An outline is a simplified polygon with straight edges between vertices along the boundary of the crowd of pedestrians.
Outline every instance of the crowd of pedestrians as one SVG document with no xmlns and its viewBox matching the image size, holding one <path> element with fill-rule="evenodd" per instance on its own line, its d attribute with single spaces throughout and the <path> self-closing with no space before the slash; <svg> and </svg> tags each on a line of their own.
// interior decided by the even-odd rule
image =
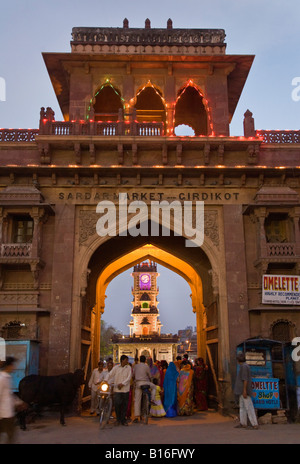
<svg viewBox="0 0 300 464">
<path fill-rule="evenodd" d="M 91 414 L 97 413 L 98 405 L 97 391 L 101 382 L 105 380 L 113 385 L 114 393 L 114 406 L 116 417 L 116 425 L 126 425 L 130 422 L 141 422 L 141 408 L 142 386 L 149 385 L 151 390 L 150 415 L 157 418 L 191 415 L 197 410 L 202 411 L 208 410 L 207 397 L 207 378 L 208 368 L 202 358 L 197 358 L 193 364 L 188 360 L 188 355 L 184 355 L 182 360 L 179 355 L 174 362 L 158 361 L 154 362 L 151 358 L 146 359 L 143 355 L 131 365 L 128 361 L 128 356 L 122 355 L 119 364 L 115 365 L 111 358 L 106 361 L 106 365 L 100 360 L 97 368 L 93 370 L 88 385 L 91 390 Z M 8 357 L 5 362 L 1 362 L 0 377 L 0 444 L 2 436 L 6 436 L 6 443 L 13 443 L 15 432 L 15 416 L 17 412 L 25 409 L 27 405 L 18 398 L 12 391 L 12 375 L 17 360 L 12 357 Z M 237 359 L 239 367 L 233 392 L 239 397 L 240 405 L 240 423 L 237 427 L 246 428 L 248 417 L 253 428 L 258 427 L 255 411 L 251 399 L 251 375 L 250 368 L 246 363 L 244 354 L 238 354 Z"/>
<path fill-rule="evenodd" d="M 132 365 L 128 363 L 128 356 L 122 355 L 119 363 L 114 367 L 111 357 L 107 362 L 107 366 L 105 370 L 103 361 L 99 362 L 98 368 L 93 371 L 89 383 L 91 391 L 91 414 L 95 414 L 97 407 L 97 389 L 102 381 L 105 380 L 114 385 L 114 404 L 116 416 L 116 425 L 127 425 L 131 422 L 136 423 L 142 421 L 141 410 L 142 386 L 149 385 L 151 390 L 150 407 L 150 415 L 155 418 L 191 415 L 197 410 L 203 411 L 208 409 L 207 400 L 207 373 L 208 369 L 202 358 L 197 358 L 193 364 L 188 360 L 188 355 L 184 355 L 182 360 L 179 355 L 175 362 L 168 363 L 164 360 L 155 362 L 150 358 L 143 356 L 135 360 Z"/>
</svg>

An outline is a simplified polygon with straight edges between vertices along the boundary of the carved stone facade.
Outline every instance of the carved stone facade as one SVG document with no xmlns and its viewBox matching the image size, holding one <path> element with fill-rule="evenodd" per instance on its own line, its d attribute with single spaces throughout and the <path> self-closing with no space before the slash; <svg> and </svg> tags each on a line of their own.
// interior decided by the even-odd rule
<svg viewBox="0 0 300 464">
<path fill-rule="evenodd" d="M 131 53 L 146 53 L 151 54 L 156 53 L 183 54 L 200 54 L 209 53 L 224 54 L 227 46 L 224 42 L 225 36 L 225 31 L 221 29 L 193 29 L 189 30 L 177 29 L 173 29 L 172 19 L 168 19 L 167 29 L 152 29 L 150 19 L 145 20 L 145 28 L 128 28 L 129 23 L 126 18 L 123 23 L 123 28 L 89 28 L 75 27 L 72 31 L 72 40 L 71 44 L 73 52 L 88 53 L 114 53 L 118 54 Z"/>
<path fill-rule="evenodd" d="M 24 321 L 31 336 L 40 339 L 40 372 L 50 374 L 65 372 L 84 365 L 88 372 L 99 360 L 100 321 L 105 309 L 105 292 L 108 284 L 119 273 L 147 259 L 160 263 L 182 276 L 190 284 L 192 307 L 196 315 L 198 355 L 206 356 L 214 370 L 215 396 L 219 390 L 218 379 L 230 382 L 235 372 L 235 347 L 243 340 L 252 336 L 270 337 L 282 332 L 281 326 L 285 320 L 291 336 L 296 336 L 300 322 L 300 305 L 262 304 L 262 275 L 299 275 L 300 257 L 299 219 L 300 215 L 299 148 L 299 131 L 256 131 L 252 111 L 245 111 L 244 135 L 230 137 L 230 124 L 253 61 L 253 55 L 227 55 L 224 30 L 175 30 L 169 20 L 166 30 L 154 30 L 148 20 L 144 29 L 132 29 L 125 20 L 123 28 L 74 28 L 70 53 L 44 53 L 43 57 L 64 118 L 56 122 L 53 109 L 41 107 L 39 129 L 0 129 L 0 327 L 15 319 Z M 176 236 L 174 215 L 170 222 L 169 235 L 159 232 L 158 236 L 130 235 L 127 230 L 134 213 L 128 212 L 127 220 L 117 219 L 118 233 L 103 237 L 97 234 L 96 225 L 100 216 L 96 209 L 99 202 L 109 202 L 118 208 L 119 193 L 127 194 L 128 203 L 175 202 L 182 206 L 187 202 L 204 201 L 204 241 L 200 247 L 186 247 L 186 234 Z M 195 133 L 190 137 L 176 136 L 176 129 L 183 124 L 189 125 Z"/>
</svg>

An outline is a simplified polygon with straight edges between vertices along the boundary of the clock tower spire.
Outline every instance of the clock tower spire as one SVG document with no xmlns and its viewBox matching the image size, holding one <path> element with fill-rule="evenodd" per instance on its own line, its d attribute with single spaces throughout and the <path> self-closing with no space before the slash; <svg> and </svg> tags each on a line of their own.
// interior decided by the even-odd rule
<svg viewBox="0 0 300 464">
<path fill-rule="evenodd" d="M 123 353 L 133 359 L 138 358 L 143 354 L 147 358 L 152 358 L 154 362 L 157 360 L 165 360 L 168 362 L 174 361 L 177 354 L 178 336 L 170 334 L 162 334 L 161 331 L 162 324 L 159 318 L 158 301 L 157 297 L 159 292 L 157 284 L 157 279 L 160 275 L 157 271 L 157 263 L 148 260 L 135 265 L 131 274 L 133 281 L 132 293 L 133 297 L 132 303 L 131 320 L 129 324 L 130 335 L 121 335 L 115 334 L 112 338 L 115 362 L 120 362 L 120 358 Z"/>
<path fill-rule="evenodd" d="M 152 262 L 149 259 L 148 261 L 135 265 L 133 271 L 132 276 L 134 280 L 134 285 L 132 289 L 133 299 L 133 308 L 131 314 L 132 319 L 129 325 L 130 331 L 130 336 L 160 335 L 162 325 L 159 319 L 159 312 L 157 307 L 158 303 L 157 296 L 159 292 L 157 285 L 157 278 L 159 275 L 156 263 Z"/>
</svg>

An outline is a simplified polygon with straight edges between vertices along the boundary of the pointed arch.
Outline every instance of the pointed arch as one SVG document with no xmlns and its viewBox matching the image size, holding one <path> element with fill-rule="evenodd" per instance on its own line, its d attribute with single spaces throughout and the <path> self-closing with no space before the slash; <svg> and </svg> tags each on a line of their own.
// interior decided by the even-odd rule
<svg viewBox="0 0 300 464">
<path fill-rule="evenodd" d="M 76 257 L 74 280 L 74 312 L 72 312 L 72 363 L 78 366 L 78 360 L 82 359 L 82 352 L 78 342 L 81 327 L 80 323 L 88 312 L 92 316 L 90 358 L 90 366 L 96 366 L 99 357 L 100 325 L 101 317 L 105 309 L 106 289 L 109 283 L 118 275 L 142 261 L 149 259 L 173 271 L 185 279 L 191 288 L 191 306 L 196 315 L 198 355 L 204 357 L 209 354 L 210 360 L 217 368 L 217 372 L 224 378 L 229 375 L 226 362 L 229 358 L 227 291 L 224 277 L 225 269 L 225 262 L 221 260 L 217 248 L 207 235 L 201 247 L 191 248 L 185 246 L 185 238 L 174 234 L 170 236 L 123 236 L 122 231 L 128 230 L 128 223 L 119 223 L 119 235 L 112 237 L 101 237 L 94 234 L 84 248 L 79 248 Z M 218 321 L 213 333 L 215 338 L 207 340 L 207 314 L 210 310 L 210 305 L 212 301 L 217 301 L 216 306 Z M 219 286 L 212 285 L 211 269 L 218 275 Z M 170 226 L 170 231 L 174 231 L 174 222 Z M 217 361 L 220 355 L 222 362 Z M 220 333 L 220 339 L 215 332 Z M 81 346 L 85 346 L 83 340 Z"/>
<path fill-rule="evenodd" d="M 165 125 L 166 119 L 166 103 L 163 96 L 161 91 L 158 87 L 153 85 L 149 80 L 146 85 L 139 89 L 134 99 L 131 100 L 131 105 L 135 108 L 136 112 L 137 121 L 142 122 L 163 122 Z"/>
<path fill-rule="evenodd" d="M 181 125 L 185 125 L 189 126 L 193 129 L 196 136 L 205 135 L 203 136 L 213 135 L 213 131 L 211 113 L 208 102 L 203 93 L 193 81 L 189 80 L 184 86 L 179 89 L 175 105 L 174 128 Z"/>
<path fill-rule="evenodd" d="M 118 121 L 120 114 L 120 110 L 123 118 L 124 110 L 124 100 L 121 96 L 121 93 L 118 88 L 117 88 L 108 81 L 101 85 L 95 93 L 89 104 L 88 113 L 90 116 L 91 110 L 93 110 L 94 116 L 94 121 Z"/>
</svg>

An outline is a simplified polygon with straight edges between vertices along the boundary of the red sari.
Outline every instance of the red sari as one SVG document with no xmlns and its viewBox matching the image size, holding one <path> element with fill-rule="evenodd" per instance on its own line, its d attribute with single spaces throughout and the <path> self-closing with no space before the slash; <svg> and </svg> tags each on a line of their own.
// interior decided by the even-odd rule
<svg viewBox="0 0 300 464">
<path fill-rule="evenodd" d="M 202 359 L 200 358 L 197 362 L 197 364 L 194 370 L 194 398 L 197 409 L 203 411 L 208 409 L 207 400 L 207 368 Z"/>
</svg>

